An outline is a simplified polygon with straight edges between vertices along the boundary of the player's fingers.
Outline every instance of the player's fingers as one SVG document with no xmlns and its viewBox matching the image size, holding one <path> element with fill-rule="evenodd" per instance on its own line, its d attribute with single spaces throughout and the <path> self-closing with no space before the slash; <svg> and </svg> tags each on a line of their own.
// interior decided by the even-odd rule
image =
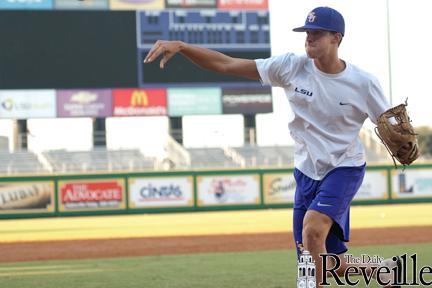
<svg viewBox="0 0 432 288">
<path fill-rule="evenodd" d="M 157 48 L 156 48 L 148 58 L 146 62 L 144 63 L 149 63 L 153 61 L 159 57 L 159 56 L 165 52 L 165 48 L 161 46 Z"/>
<path fill-rule="evenodd" d="M 160 62 L 160 68 L 162 69 L 164 68 L 166 63 L 174 56 L 174 53 L 164 53 L 164 55 L 161 61 Z"/>
<path fill-rule="evenodd" d="M 158 46 L 155 47 L 154 46 L 150 52 L 149 52 L 144 60 L 144 63 L 148 63 L 153 61 L 153 60 L 157 58 L 158 54 L 157 51 L 161 48 Z"/>
<path fill-rule="evenodd" d="M 154 51 L 158 46 L 159 45 L 158 42 L 156 42 L 147 54 L 143 62 L 145 63 L 149 62 L 149 60 L 152 56 L 154 52 Z"/>
<path fill-rule="evenodd" d="M 160 51 L 158 55 L 158 51 L 162 48 L 162 45 L 160 41 L 157 41 L 151 49 L 146 56 L 144 60 L 144 63 L 147 63 L 152 61 L 158 57 L 160 53 Z"/>
</svg>

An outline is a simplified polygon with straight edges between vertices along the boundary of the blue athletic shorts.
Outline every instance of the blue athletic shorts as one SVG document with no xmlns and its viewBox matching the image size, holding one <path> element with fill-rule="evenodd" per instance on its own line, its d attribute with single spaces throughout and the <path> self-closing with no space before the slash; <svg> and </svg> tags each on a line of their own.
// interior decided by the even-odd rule
<svg viewBox="0 0 432 288">
<path fill-rule="evenodd" d="M 358 167 L 339 167 L 332 170 L 321 180 L 315 180 L 310 178 L 297 169 L 294 170 L 294 176 L 297 184 L 295 195 L 293 225 L 294 235 L 294 239 L 297 244 L 302 242 L 302 238 L 303 220 L 307 210 L 315 210 L 328 216 L 334 221 L 333 225 L 326 240 L 327 253 L 342 254 L 348 250 L 345 242 L 349 242 L 349 221 L 350 205 L 364 178 L 366 164 Z"/>
</svg>

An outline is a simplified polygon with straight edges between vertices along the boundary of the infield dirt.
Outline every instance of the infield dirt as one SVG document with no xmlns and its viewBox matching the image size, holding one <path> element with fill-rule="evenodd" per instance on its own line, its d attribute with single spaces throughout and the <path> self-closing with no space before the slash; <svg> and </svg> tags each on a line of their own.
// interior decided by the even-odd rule
<svg viewBox="0 0 432 288">
<path fill-rule="evenodd" d="M 117 257 L 197 253 L 214 252 L 231 252 L 272 250 L 293 249 L 294 245 L 291 232 L 280 233 L 232 234 L 222 235 L 202 236 L 162 237 L 154 237 L 111 239 L 52 241 L 45 241 L 6 243 L 0 243 L 0 262 L 10 262 L 67 259 L 104 258 Z M 351 234 L 351 241 L 348 246 L 384 245 L 418 243 L 432 243 L 432 226 L 418 226 L 416 227 L 380 228 L 368 229 L 352 229 Z"/>
</svg>

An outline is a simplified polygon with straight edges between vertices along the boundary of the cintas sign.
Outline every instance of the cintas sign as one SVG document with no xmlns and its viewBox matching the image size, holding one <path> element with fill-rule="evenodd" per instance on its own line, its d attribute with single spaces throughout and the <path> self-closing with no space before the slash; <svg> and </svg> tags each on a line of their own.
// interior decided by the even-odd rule
<svg viewBox="0 0 432 288">
<path fill-rule="evenodd" d="M 170 207 L 176 206 L 179 207 L 183 206 L 185 207 L 193 205 L 193 200 L 194 196 L 193 189 L 193 181 L 192 177 L 189 176 L 185 177 L 145 177 L 129 178 L 129 207 L 134 208 Z"/>
</svg>

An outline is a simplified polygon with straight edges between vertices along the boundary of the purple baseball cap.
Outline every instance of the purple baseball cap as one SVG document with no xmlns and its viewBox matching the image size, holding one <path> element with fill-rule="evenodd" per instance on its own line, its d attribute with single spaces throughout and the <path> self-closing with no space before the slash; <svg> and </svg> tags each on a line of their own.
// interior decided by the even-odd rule
<svg viewBox="0 0 432 288">
<path fill-rule="evenodd" d="M 307 17 L 305 21 L 305 25 L 300 27 L 294 28 L 293 31 L 298 32 L 304 32 L 309 29 L 314 30 L 323 30 L 336 32 L 341 33 L 344 37 L 345 29 L 345 24 L 343 16 L 336 10 L 332 8 L 328 7 L 317 7 L 310 12 Z"/>
</svg>

